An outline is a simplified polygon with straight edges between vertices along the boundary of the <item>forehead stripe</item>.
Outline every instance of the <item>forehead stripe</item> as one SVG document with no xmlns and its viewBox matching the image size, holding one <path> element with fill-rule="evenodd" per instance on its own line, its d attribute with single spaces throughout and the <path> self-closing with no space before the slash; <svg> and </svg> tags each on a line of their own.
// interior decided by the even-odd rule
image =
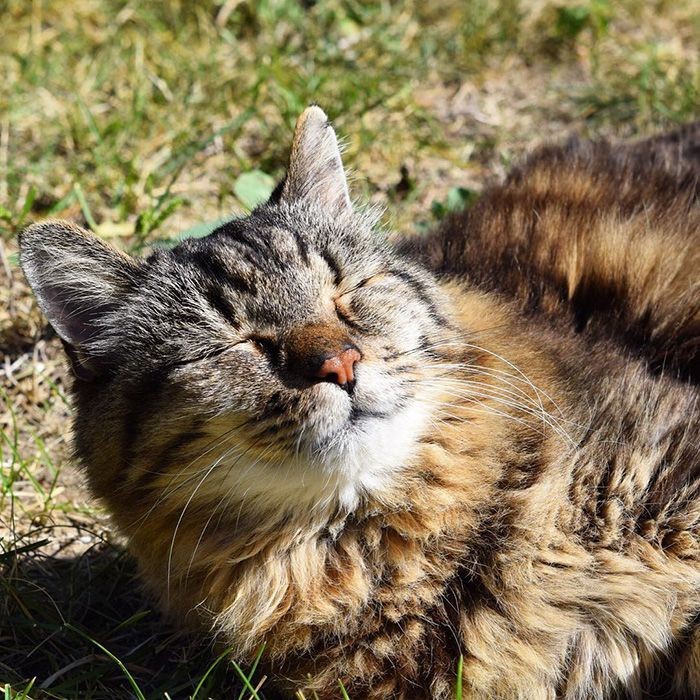
<svg viewBox="0 0 700 700">
<path fill-rule="evenodd" d="M 241 327 L 241 323 L 237 315 L 233 306 L 227 297 L 223 288 L 217 284 L 211 284 L 206 287 L 204 291 L 204 296 L 209 306 L 228 322 L 234 329 L 239 330 Z"/>
<path fill-rule="evenodd" d="M 446 326 L 448 321 L 440 311 L 437 305 L 422 281 L 414 277 L 409 271 L 397 269 L 392 269 L 390 273 L 402 280 L 409 286 L 410 286 L 423 305 L 428 308 L 431 318 L 441 326 Z"/>
<path fill-rule="evenodd" d="M 296 230 L 292 230 L 291 233 L 296 243 L 300 257 L 305 264 L 309 264 L 308 244 L 304 240 L 302 234 Z"/>
<path fill-rule="evenodd" d="M 339 265 L 335 258 L 331 254 L 324 250 L 319 253 L 319 254 L 331 271 L 334 277 L 334 283 L 336 286 L 339 285 L 343 278 L 341 270 Z"/>
<path fill-rule="evenodd" d="M 244 274 L 230 268 L 214 250 L 207 251 L 198 251 L 193 253 L 190 259 L 204 274 L 205 278 L 210 278 L 221 287 L 229 286 L 236 291 L 249 294 L 255 294 L 257 291 L 255 280 L 252 274 Z"/>
</svg>

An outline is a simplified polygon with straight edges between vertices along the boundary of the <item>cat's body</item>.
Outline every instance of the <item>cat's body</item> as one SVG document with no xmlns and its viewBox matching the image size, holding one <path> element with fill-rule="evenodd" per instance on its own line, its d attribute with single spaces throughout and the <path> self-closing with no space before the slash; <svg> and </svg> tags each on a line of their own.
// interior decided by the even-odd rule
<svg viewBox="0 0 700 700">
<path fill-rule="evenodd" d="M 339 679 L 353 698 L 449 698 L 462 654 L 466 698 L 593 698 L 662 687 L 686 698 L 700 693 L 700 515 L 698 369 L 699 242 L 697 126 L 678 137 L 617 150 L 602 146 L 544 151 L 510 179 L 420 244 L 388 245 L 350 205 L 333 133 L 318 108 L 309 109 L 297 128 L 288 178 L 270 202 L 246 220 L 227 224 L 206 240 L 190 241 L 141 263 L 119 256 L 88 236 L 57 222 L 35 226 L 22 237 L 22 264 L 43 308 L 66 343 L 76 372 L 77 448 L 96 493 L 106 501 L 163 608 L 214 631 L 246 661 L 265 643 L 264 663 L 284 686 L 315 689 L 321 698 L 339 697 Z"/>
</svg>

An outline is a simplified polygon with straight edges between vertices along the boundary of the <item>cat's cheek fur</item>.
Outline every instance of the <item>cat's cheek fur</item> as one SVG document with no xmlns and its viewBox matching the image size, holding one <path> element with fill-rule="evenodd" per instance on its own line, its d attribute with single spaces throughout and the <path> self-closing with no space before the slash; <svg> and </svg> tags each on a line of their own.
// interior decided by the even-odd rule
<svg viewBox="0 0 700 700">
<path fill-rule="evenodd" d="M 376 362 L 369 362 L 358 365 L 356 372 L 357 381 L 353 398 L 354 405 L 356 410 L 368 413 L 379 413 L 388 415 L 400 408 L 408 398 L 406 391 L 403 387 L 403 375 L 393 376 L 386 367 L 382 367 Z"/>
<path fill-rule="evenodd" d="M 294 511 L 298 508 L 322 512 L 330 506 L 349 512 L 355 508 L 362 498 L 370 494 L 381 500 L 382 492 L 390 487 L 394 478 L 410 462 L 414 446 L 413 441 L 396 440 L 396 432 L 412 424 L 421 425 L 424 420 L 424 414 L 420 407 L 403 411 L 393 419 L 372 419 L 368 424 L 337 440 L 318 462 L 290 456 L 287 460 L 271 462 L 248 457 L 236 460 L 235 471 L 224 462 L 219 466 L 230 475 L 217 486 L 229 495 L 231 508 L 238 508 L 243 500 L 247 508 L 259 508 L 265 511 Z M 204 489 L 201 496 L 209 496 Z"/>
</svg>

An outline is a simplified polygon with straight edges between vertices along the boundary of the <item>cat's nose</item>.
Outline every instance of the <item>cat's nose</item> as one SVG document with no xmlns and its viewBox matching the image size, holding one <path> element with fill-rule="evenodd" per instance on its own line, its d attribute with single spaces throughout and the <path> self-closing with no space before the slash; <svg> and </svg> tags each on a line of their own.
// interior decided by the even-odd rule
<svg viewBox="0 0 700 700">
<path fill-rule="evenodd" d="M 351 393 L 354 389 L 356 364 L 362 359 L 361 351 L 340 325 L 332 323 L 312 323 L 293 329 L 284 340 L 283 346 L 286 357 L 286 369 L 298 377 L 316 383 L 320 381 L 334 383 Z"/>
<path fill-rule="evenodd" d="M 346 348 L 341 353 L 322 358 L 321 364 L 317 368 L 313 375 L 313 377 L 336 383 L 343 388 L 350 390 L 354 387 L 355 382 L 354 369 L 356 363 L 360 361 L 361 355 L 357 348 L 352 346 Z"/>
</svg>

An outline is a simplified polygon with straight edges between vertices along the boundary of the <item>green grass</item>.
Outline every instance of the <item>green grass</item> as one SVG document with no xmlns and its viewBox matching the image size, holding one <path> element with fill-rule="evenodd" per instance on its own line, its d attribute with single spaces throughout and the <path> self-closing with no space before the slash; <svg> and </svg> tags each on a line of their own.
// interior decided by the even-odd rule
<svg viewBox="0 0 700 700">
<path fill-rule="evenodd" d="M 386 224 L 407 232 L 424 232 L 450 208 L 469 204 L 487 177 L 498 176 L 529 147 L 576 131 L 585 135 L 642 135 L 697 116 L 700 99 L 700 19 L 695 0 L 493 0 L 404 2 L 261 0 L 139 3 L 113 0 L 0 0 L 2 22 L 0 114 L 0 345 L 3 353 L 0 428 L 0 684 L 5 697 L 100 698 L 272 697 L 261 678 L 234 666 L 211 649 L 169 628 L 141 593 L 132 567 L 99 507 L 91 501 L 68 457 L 70 411 L 60 347 L 37 310 L 16 266 L 16 233 L 29 222 L 49 215 L 72 218 L 122 247 L 137 251 L 181 235 L 204 235 L 214 222 L 249 209 L 283 173 L 294 120 L 308 102 L 319 101 L 344 139 L 354 195 L 384 206 Z"/>
</svg>

